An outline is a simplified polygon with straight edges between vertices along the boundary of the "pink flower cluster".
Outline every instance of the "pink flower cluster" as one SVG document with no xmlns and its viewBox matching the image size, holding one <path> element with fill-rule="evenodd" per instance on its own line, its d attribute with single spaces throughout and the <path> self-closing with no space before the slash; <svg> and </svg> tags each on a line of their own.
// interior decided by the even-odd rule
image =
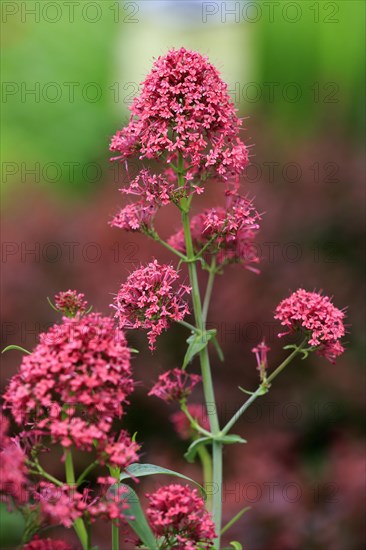
<svg viewBox="0 0 366 550">
<path fill-rule="evenodd" d="M 181 321 L 189 311 L 187 303 L 183 300 L 183 295 L 190 292 L 190 287 L 180 284 L 174 285 L 180 277 L 171 265 L 161 265 L 155 260 L 146 266 L 136 270 L 129 275 L 126 282 L 122 284 L 112 306 L 116 309 L 116 317 L 121 328 L 141 328 L 149 330 L 148 335 L 149 346 L 152 351 L 157 337 L 163 330 L 167 329 L 170 321 Z"/>
<path fill-rule="evenodd" d="M 226 210 L 220 207 L 209 209 L 193 217 L 190 224 L 193 243 L 196 254 L 204 247 L 206 255 L 216 255 L 218 264 L 223 265 L 231 263 L 240 263 L 248 269 L 258 273 L 258 270 L 251 264 L 258 264 L 260 260 L 258 256 L 258 251 L 255 245 L 254 240 L 259 227 L 260 216 L 255 209 L 251 201 L 243 197 L 237 196 Z M 185 240 L 182 228 L 178 233 L 169 238 L 169 244 L 179 251 L 185 253 Z"/>
<path fill-rule="evenodd" d="M 188 440 L 192 438 L 198 434 L 192 427 L 191 422 L 183 411 L 177 411 L 176 413 L 172 414 L 170 418 L 178 435 L 184 440 Z M 200 426 L 208 431 L 210 430 L 209 420 L 206 408 L 203 404 L 190 404 L 186 407 L 190 415 Z"/>
<path fill-rule="evenodd" d="M 58 310 L 62 312 L 67 316 L 72 317 L 80 313 L 80 314 L 85 313 L 88 304 L 84 299 L 84 293 L 78 293 L 74 290 L 67 290 L 69 291 L 59 292 L 55 297 L 55 305 Z"/>
<path fill-rule="evenodd" d="M 126 193 L 138 196 L 139 200 L 136 202 L 128 204 L 115 215 L 111 222 L 110 226 L 130 231 L 141 231 L 150 229 L 154 218 L 159 208 L 177 199 L 178 195 L 173 184 L 163 177 L 159 175 L 154 174 L 143 168 L 127 189 L 121 189 L 121 193 Z"/>
<path fill-rule="evenodd" d="M 204 501 L 198 494 L 197 490 L 189 487 L 177 484 L 170 484 L 172 485 L 162 487 L 155 492 L 151 494 L 146 495 L 149 501 L 149 506 L 147 510 L 148 517 L 156 535 L 164 537 L 168 548 L 174 548 L 178 550 L 197 550 L 197 548 L 208 549 L 212 548 L 213 539 L 216 537 L 214 524 L 209 513 L 206 511 Z"/>
<path fill-rule="evenodd" d="M 150 391 L 148 395 L 151 396 L 153 395 L 167 402 L 168 403 L 174 401 L 180 401 L 188 397 L 197 383 L 201 382 L 201 376 L 193 374 L 189 374 L 184 370 L 176 368 L 160 375 L 157 382 Z"/>
<path fill-rule="evenodd" d="M 135 99 L 130 109 L 132 114 L 129 125 L 114 136 L 110 147 L 111 151 L 119 153 L 114 159 L 124 160 L 137 153 L 141 158 L 156 159 L 165 155 L 167 164 L 176 162 L 179 154 L 183 158 L 186 171 L 186 181 L 190 182 L 194 176 L 203 174 L 220 176 L 226 180 L 238 176 L 248 164 L 248 150 L 239 137 L 241 124 L 227 90 L 227 85 L 223 82 L 217 69 L 201 54 L 182 48 L 178 50 L 172 50 L 156 60 L 151 71 L 143 83 L 140 96 Z"/>
<path fill-rule="evenodd" d="M 68 318 L 64 317 L 61 324 L 52 326 L 47 332 L 40 335 L 40 342 L 30 355 L 24 356 L 19 372 L 11 379 L 5 395 L 5 402 L 17 423 L 42 436 L 50 436 L 52 440 L 67 448 L 74 444 L 79 449 L 91 451 L 95 446 L 101 461 L 113 456 L 113 463 L 124 468 L 130 463 L 136 461 L 138 446 L 132 442 L 126 433 L 122 433 L 122 439 L 116 442 L 111 432 L 113 420 L 122 416 L 127 399 L 134 387 L 131 371 L 130 354 L 124 334 L 115 328 L 113 320 L 95 313 L 91 313 L 81 317 Z"/>
<path fill-rule="evenodd" d="M 37 490 L 34 494 L 35 501 L 39 503 L 43 519 L 48 523 L 55 524 L 61 524 L 67 528 L 71 528 L 76 519 L 83 517 L 92 523 L 98 519 L 107 520 L 123 520 L 125 516 L 125 511 L 128 507 L 126 500 L 126 489 L 123 487 L 118 488 L 114 493 L 107 489 L 116 481 L 112 478 L 98 478 L 98 495 L 86 488 L 81 492 L 77 491 L 74 487 L 67 485 L 60 487 L 48 482 L 41 482 Z"/>
<path fill-rule="evenodd" d="M 315 292 L 309 292 L 303 289 L 299 289 L 281 302 L 277 307 L 275 313 L 275 319 L 280 320 L 282 325 L 288 328 L 287 332 L 279 334 L 280 337 L 302 328 L 309 337 L 308 343 L 317 348 L 317 353 L 332 362 L 345 351 L 339 340 L 345 335 L 345 328 L 343 322 L 345 316 L 344 312 L 335 307 L 328 296 L 323 296 L 319 293 Z"/>
<path fill-rule="evenodd" d="M 0 412 L 0 488 L 1 500 L 8 500 L 11 496 L 16 502 L 21 503 L 25 502 L 26 498 L 27 474 L 27 469 L 25 465 L 25 456 L 22 450 L 15 440 L 8 436 L 9 422 L 7 418 Z"/>
<path fill-rule="evenodd" d="M 67 543 L 60 540 L 51 539 L 49 538 L 45 539 L 41 539 L 36 535 L 31 541 L 23 546 L 23 550 L 72 550 L 72 547 Z"/>
</svg>

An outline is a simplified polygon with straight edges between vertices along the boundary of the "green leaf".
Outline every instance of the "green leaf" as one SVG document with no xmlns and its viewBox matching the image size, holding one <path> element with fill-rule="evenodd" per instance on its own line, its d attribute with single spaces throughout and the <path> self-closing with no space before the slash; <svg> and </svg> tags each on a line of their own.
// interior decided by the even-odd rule
<svg viewBox="0 0 366 550">
<path fill-rule="evenodd" d="M 194 460 L 200 446 L 203 445 L 207 444 L 212 441 L 212 438 L 208 437 L 203 437 L 193 441 L 184 455 L 184 456 L 188 462 L 194 462 Z"/>
<path fill-rule="evenodd" d="M 15 547 L 21 544 L 25 526 L 25 521 L 20 511 L 14 508 L 10 510 L 5 503 L 1 502 L 0 507 L 1 526 L 0 533 L 0 548 L 10 548 Z"/>
<path fill-rule="evenodd" d="M 148 523 L 140 503 L 139 497 L 133 489 L 127 485 L 122 484 L 118 487 L 124 487 L 127 492 L 122 498 L 124 503 L 128 504 L 129 508 L 124 510 L 125 518 L 128 523 L 141 540 L 143 544 L 152 550 L 155 550 L 159 548 L 158 544 Z M 112 486 L 110 490 L 111 490 L 117 486 Z M 127 516 L 130 512 L 131 517 Z"/>
<path fill-rule="evenodd" d="M 243 548 L 241 544 L 237 541 L 231 541 L 230 544 L 235 550 L 243 550 Z"/>
<path fill-rule="evenodd" d="M 193 360 L 194 356 L 200 353 L 207 346 L 209 341 L 213 338 L 214 335 L 211 330 L 206 332 L 202 332 L 193 334 L 187 339 L 188 347 L 187 351 L 184 358 L 182 368 L 185 369 L 189 363 Z"/>
<path fill-rule="evenodd" d="M 247 440 L 243 439 L 241 436 L 233 434 L 229 434 L 231 435 L 227 435 L 220 437 L 214 439 L 224 444 L 246 443 L 247 443 Z"/>
<path fill-rule="evenodd" d="M 251 509 L 251 508 L 249 505 L 241 510 L 224 526 L 221 531 L 221 535 L 222 535 L 232 527 L 245 513 Z"/>
<path fill-rule="evenodd" d="M 265 395 L 269 390 L 269 384 L 267 388 L 265 385 L 261 385 L 255 392 L 250 392 L 239 386 L 239 390 L 251 396 L 255 394 L 258 396 Z"/>
<path fill-rule="evenodd" d="M 243 388 L 239 386 L 238 388 L 240 388 L 238 389 L 248 395 L 254 395 L 255 392 L 253 392 L 246 390 Z"/>
<path fill-rule="evenodd" d="M 16 345 L 9 345 L 3 349 L 1 353 L 4 353 L 11 350 L 15 350 L 22 351 L 22 352 L 27 354 L 31 354 L 31 352 L 25 349 L 20 346 Z"/>
<path fill-rule="evenodd" d="M 219 358 L 223 363 L 224 361 L 224 355 L 221 347 L 215 334 L 212 339 L 212 342 L 217 352 Z"/>
<path fill-rule="evenodd" d="M 194 480 L 178 472 L 152 464 L 144 464 L 134 463 L 127 468 L 125 472 L 121 473 L 120 477 L 120 481 L 130 478 L 134 478 L 153 475 L 168 475 L 178 477 L 195 484 L 202 492 L 204 494 L 206 494 L 204 488 Z"/>
</svg>

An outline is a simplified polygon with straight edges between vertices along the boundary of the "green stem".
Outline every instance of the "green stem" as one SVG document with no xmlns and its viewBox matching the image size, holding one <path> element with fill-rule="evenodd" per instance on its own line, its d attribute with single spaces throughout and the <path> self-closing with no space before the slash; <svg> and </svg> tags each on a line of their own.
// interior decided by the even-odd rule
<svg viewBox="0 0 366 550">
<path fill-rule="evenodd" d="M 41 476 L 58 486 L 62 487 L 64 485 L 63 483 L 47 473 L 48 472 L 42 472 L 34 470 L 28 469 L 28 472 L 31 474 Z"/>
<path fill-rule="evenodd" d="M 76 486 L 75 477 L 74 467 L 73 462 L 72 453 L 70 449 L 64 449 L 65 457 L 65 464 L 66 482 L 69 486 L 74 487 Z M 82 518 L 77 518 L 74 522 L 73 526 L 78 536 L 84 550 L 89 550 L 89 543 L 87 531 L 84 522 Z"/>
<path fill-rule="evenodd" d="M 186 248 L 186 253 L 188 260 L 188 267 L 192 292 L 192 298 L 196 327 L 204 332 L 205 329 L 205 321 L 202 315 L 201 299 L 190 227 L 189 213 L 188 215 L 190 200 L 185 198 L 181 202 L 182 218 Z M 200 353 L 201 372 L 206 406 L 209 418 L 212 435 L 216 435 L 220 433 L 219 422 L 216 408 L 216 404 L 209 359 L 207 345 Z M 213 442 L 213 480 L 215 484 L 215 491 L 213 495 L 213 520 L 215 524 L 217 535 L 215 542 L 215 548 L 219 550 L 220 546 L 221 516 L 222 498 L 222 445 L 218 442 Z M 184 177 L 183 160 L 180 155 L 178 166 L 178 182 L 180 187 L 184 187 Z"/>
<path fill-rule="evenodd" d="M 112 521 L 112 550 L 119 550 L 119 528 L 115 521 Z"/>
<path fill-rule="evenodd" d="M 222 430 L 222 434 L 226 435 L 242 415 L 259 396 L 263 395 L 271 383 L 286 366 L 299 354 L 306 343 L 307 339 L 305 339 L 273 372 L 257 389 L 243 405 L 239 409 L 227 423 Z"/>
<path fill-rule="evenodd" d="M 78 478 L 76 481 L 76 485 L 79 486 L 90 472 L 91 471 L 100 463 L 97 461 L 95 461 L 88 466 L 86 468 Z"/>
<path fill-rule="evenodd" d="M 62 487 L 64 484 L 59 480 L 45 471 L 40 464 L 38 458 L 34 457 L 33 456 L 33 461 L 31 460 L 27 460 L 26 463 L 32 468 L 36 468 L 36 470 L 29 469 L 28 471 L 34 475 L 38 475 L 41 476 L 50 481 L 56 485 Z"/>
<path fill-rule="evenodd" d="M 112 550 L 119 550 L 119 529 L 118 520 L 112 520 L 111 532 L 112 538 Z M 120 468 L 116 467 L 109 466 L 109 470 L 110 474 L 116 481 L 117 486 L 119 487 L 120 485 L 120 476 L 121 472 Z"/>
<path fill-rule="evenodd" d="M 212 437 L 212 434 L 208 431 L 201 427 L 197 421 L 193 418 L 189 412 L 188 408 L 186 407 L 185 403 L 181 403 L 181 408 L 182 412 L 186 415 L 189 420 L 192 427 L 194 429 L 198 432 L 207 437 Z"/>
<path fill-rule="evenodd" d="M 170 251 L 179 257 L 184 261 L 187 261 L 187 257 L 179 251 L 170 245 L 165 241 L 161 239 L 157 232 L 153 229 L 154 230 L 150 230 L 147 234 L 153 238 L 153 239 L 161 244 Z"/>
<path fill-rule="evenodd" d="M 206 506 L 208 511 L 212 513 L 212 481 L 213 477 L 212 466 L 212 460 L 210 454 L 204 445 L 201 445 L 198 450 L 198 455 L 200 459 L 202 465 L 203 473 L 203 477 L 204 487 L 207 493 L 207 497 Z"/>
<path fill-rule="evenodd" d="M 193 332 L 198 332 L 196 327 L 182 320 L 178 321 L 179 324 L 187 328 Z"/>
<path fill-rule="evenodd" d="M 206 324 L 208 311 L 212 293 L 215 278 L 216 272 L 216 258 L 215 256 L 212 260 L 209 272 L 209 276 L 207 284 L 205 296 L 203 306 L 202 314 L 204 322 Z"/>
</svg>

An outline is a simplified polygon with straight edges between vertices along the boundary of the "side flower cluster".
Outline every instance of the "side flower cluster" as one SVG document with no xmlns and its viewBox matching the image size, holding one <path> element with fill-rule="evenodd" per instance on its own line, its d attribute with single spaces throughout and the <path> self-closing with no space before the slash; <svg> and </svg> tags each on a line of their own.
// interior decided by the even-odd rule
<svg viewBox="0 0 366 550">
<path fill-rule="evenodd" d="M 171 265 L 161 265 L 155 260 L 146 266 L 136 270 L 129 275 L 126 282 L 122 284 L 112 306 L 116 311 L 115 316 L 118 320 L 121 328 L 135 329 L 140 328 L 148 330 L 149 349 L 154 350 L 157 336 L 167 329 L 171 321 L 181 321 L 189 312 L 188 305 L 182 297 L 191 291 L 188 286 L 178 283 L 179 275 Z"/>
<path fill-rule="evenodd" d="M 124 334 L 115 328 L 113 319 L 94 313 L 70 318 L 64 317 L 61 324 L 54 325 L 47 332 L 40 335 L 40 342 L 30 355 L 24 356 L 19 372 L 11 379 L 5 394 L 5 402 L 19 426 L 26 426 L 25 436 L 29 427 L 41 437 L 47 437 L 66 448 L 73 445 L 82 450 L 90 451 L 95 448 L 101 462 L 108 461 L 123 468 L 137 460 L 138 447 L 124 431 L 116 442 L 112 429 L 113 420 L 122 416 L 129 397 L 134 388 L 130 362 L 130 352 Z"/>
<path fill-rule="evenodd" d="M 253 267 L 259 263 L 258 250 L 254 241 L 259 228 L 260 215 L 256 211 L 252 202 L 246 198 L 237 196 L 231 202 L 227 209 L 219 207 L 206 210 L 192 218 L 190 225 L 194 249 L 197 254 L 204 248 L 206 256 L 216 256 L 218 264 L 222 266 L 232 263 L 239 263 L 248 269 L 258 273 L 258 269 Z M 169 244 L 180 252 L 185 253 L 185 244 L 184 233 L 182 229 L 169 239 Z"/>
<path fill-rule="evenodd" d="M 121 193 L 125 193 L 140 197 L 137 201 L 128 204 L 116 214 L 110 223 L 111 227 L 116 227 L 128 231 L 147 231 L 151 229 L 154 218 L 159 208 L 172 202 L 176 202 L 179 198 L 179 194 L 175 189 L 174 183 L 170 182 L 164 177 L 160 175 L 152 174 L 149 170 L 143 169 L 131 183 L 129 187 L 120 189 Z"/>
<path fill-rule="evenodd" d="M 126 488 L 121 487 L 112 493 L 111 486 L 115 481 L 113 478 L 98 478 L 97 483 L 98 492 L 95 492 L 85 487 L 82 491 L 76 491 L 74 486 L 65 485 L 60 487 L 48 482 L 41 482 L 33 495 L 34 500 L 40 508 L 42 520 L 47 524 L 56 525 L 60 524 L 69 529 L 78 518 L 83 518 L 92 523 L 99 519 L 108 521 L 113 520 L 123 520 L 129 506 L 126 502 Z"/>
<path fill-rule="evenodd" d="M 24 503 L 27 495 L 26 488 L 28 484 L 27 477 L 26 459 L 23 451 L 16 440 L 8 437 L 9 421 L 0 411 L 0 490 L 1 500 L 9 501 L 10 496 L 17 503 Z"/>
<path fill-rule="evenodd" d="M 159 378 L 157 382 L 150 391 L 148 395 L 151 396 L 153 395 L 168 403 L 174 401 L 180 401 L 188 397 L 197 383 L 201 381 L 201 376 L 193 374 L 189 374 L 184 370 L 177 368 L 170 371 L 167 371 L 159 376 Z"/>
<path fill-rule="evenodd" d="M 294 331 L 301 330 L 308 336 L 308 344 L 316 348 L 318 354 L 323 356 L 331 362 L 334 362 L 336 358 L 344 352 L 344 348 L 340 342 L 345 333 L 345 329 L 343 321 L 345 316 L 344 311 L 340 310 L 333 305 L 330 298 L 319 293 L 315 292 L 309 292 L 303 289 L 299 289 L 282 301 L 277 307 L 275 313 L 275 319 L 279 320 L 283 326 L 287 327 L 287 331 L 278 335 L 281 337 Z"/>
<path fill-rule="evenodd" d="M 178 550 L 196 550 L 197 548 L 208 549 L 212 548 L 212 544 L 215 537 L 215 527 L 210 515 L 206 510 L 204 501 L 198 494 L 197 490 L 189 487 L 177 484 L 170 484 L 172 485 L 162 487 L 155 492 L 151 494 L 146 495 L 149 501 L 149 506 L 147 510 L 147 514 L 156 535 L 164 537 L 166 543 L 168 548 L 175 548 Z"/>
</svg>

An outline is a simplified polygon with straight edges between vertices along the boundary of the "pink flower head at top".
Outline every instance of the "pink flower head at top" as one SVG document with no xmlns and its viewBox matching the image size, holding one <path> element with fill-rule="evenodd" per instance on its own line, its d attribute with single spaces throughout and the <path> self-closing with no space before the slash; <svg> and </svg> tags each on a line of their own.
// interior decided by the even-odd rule
<svg viewBox="0 0 366 550">
<path fill-rule="evenodd" d="M 167 402 L 180 401 L 188 397 L 197 383 L 201 381 L 201 376 L 193 374 L 189 374 L 183 369 L 176 368 L 160 375 L 158 381 L 149 392 L 149 396 L 153 395 Z"/>
<path fill-rule="evenodd" d="M 87 301 L 84 300 L 85 297 L 83 293 L 78 293 L 74 290 L 67 290 L 69 291 L 60 292 L 55 295 L 55 308 L 62 312 L 69 317 L 73 317 L 79 313 L 80 314 L 85 313 L 88 305 Z"/>
<path fill-rule="evenodd" d="M 177 282 L 179 275 L 171 265 L 161 265 L 155 260 L 146 266 L 136 270 L 129 275 L 126 282 L 122 284 L 112 306 L 116 309 L 115 317 L 119 320 L 120 328 L 141 328 L 149 330 L 148 337 L 150 350 L 154 350 L 156 337 L 169 327 L 169 322 L 182 320 L 189 311 L 187 303 L 183 300 L 183 295 L 190 292 L 190 288 Z"/>
<path fill-rule="evenodd" d="M 197 435 L 197 431 L 194 430 L 189 419 L 183 411 L 178 411 L 173 414 L 170 417 L 171 420 L 177 433 L 182 439 L 187 440 L 192 438 Z M 203 428 L 208 431 L 210 430 L 208 415 L 206 408 L 203 404 L 190 404 L 186 406 L 191 417 Z"/>
<path fill-rule="evenodd" d="M 248 150 L 240 138 L 241 120 L 237 117 L 236 110 L 229 96 L 227 86 L 222 80 L 218 71 L 207 59 L 199 53 L 180 48 L 179 50 L 172 49 L 164 56 L 159 57 L 154 63 L 151 71 L 143 83 L 140 95 L 135 98 L 131 107 L 131 119 L 129 125 L 120 131 L 113 137 L 110 147 L 111 151 L 119 154 L 111 160 L 118 159 L 122 161 L 137 153 L 141 159 L 155 159 L 164 156 L 167 163 L 176 163 L 179 155 L 183 160 L 186 182 L 190 182 L 195 175 L 215 175 L 227 180 L 233 177 L 237 179 L 248 163 Z"/>
<path fill-rule="evenodd" d="M 147 514 L 153 529 L 157 536 L 161 536 L 165 538 L 169 548 L 174 548 L 178 550 L 197 550 L 197 548 L 208 549 L 212 548 L 212 544 L 215 537 L 215 527 L 210 514 L 206 511 L 204 501 L 198 494 L 197 490 L 189 487 L 177 484 L 173 484 L 159 488 L 156 492 L 146 495 L 149 501 L 149 506 L 147 510 Z"/>
<path fill-rule="evenodd" d="M 275 313 L 275 319 L 280 320 L 281 324 L 289 329 L 286 332 L 279 334 L 279 337 L 301 329 L 308 335 L 308 343 L 317 349 L 317 353 L 323 356 L 331 362 L 334 362 L 336 358 L 344 352 L 344 349 L 340 342 L 345 333 L 345 328 L 343 322 L 345 316 L 344 312 L 335 307 L 328 296 L 323 296 L 319 293 L 315 292 L 309 292 L 303 289 L 299 289 L 281 302 L 277 307 Z"/>
<path fill-rule="evenodd" d="M 248 269 L 258 273 L 258 269 L 252 266 L 259 263 L 258 251 L 254 242 L 259 226 L 260 216 L 255 209 L 251 201 L 243 197 L 237 196 L 226 210 L 220 207 L 209 209 L 193 217 L 190 222 L 194 249 L 197 254 L 204 246 L 207 255 L 216 255 L 218 264 L 222 266 L 231 263 L 239 263 Z M 185 253 L 185 241 L 182 229 L 168 240 L 169 244 L 181 252 Z"/>
<path fill-rule="evenodd" d="M 69 318 L 64 317 L 61 324 L 52 326 L 47 332 L 40 335 L 40 342 L 31 354 L 23 357 L 20 372 L 11 379 L 5 394 L 5 404 L 10 410 L 16 422 L 32 431 L 60 443 L 64 447 L 69 447 L 73 444 L 80 449 L 90 451 L 95 447 L 102 461 L 107 449 L 116 444 L 111 431 L 113 420 L 122 416 L 129 397 L 134 387 L 130 362 L 130 352 L 124 334 L 114 326 L 113 319 L 92 313 L 80 317 Z M 124 443 L 126 448 L 128 440 L 130 449 L 119 457 L 119 466 L 126 457 L 126 466 L 137 459 L 136 452 L 139 447 L 126 436 Z"/>
<path fill-rule="evenodd" d="M 25 463 L 26 458 L 23 451 L 14 439 L 10 438 L 7 434 L 9 427 L 9 421 L 0 411 L 0 489 L 1 499 L 7 501 L 11 496 L 17 503 L 22 503 L 26 501 L 26 487 L 28 483 L 26 478 L 27 470 Z"/>
</svg>

